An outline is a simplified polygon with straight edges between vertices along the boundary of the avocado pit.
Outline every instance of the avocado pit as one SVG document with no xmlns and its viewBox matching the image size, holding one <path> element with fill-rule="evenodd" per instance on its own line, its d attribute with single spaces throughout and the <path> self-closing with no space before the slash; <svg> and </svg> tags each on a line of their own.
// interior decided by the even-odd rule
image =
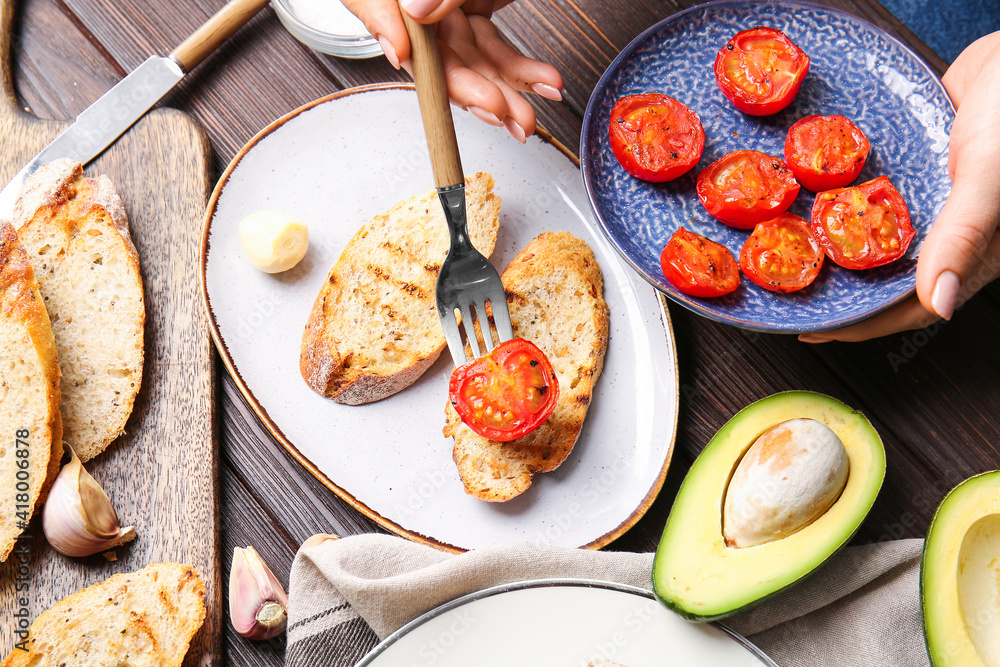
<svg viewBox="0 0 1000 667">
<path fill-rule="evenodd" d="M 789 419 L 771 427 L 758 437 L 738 463 L 726 489 L 723 512 L 723 534 L 728 547 L 743 548 L 763 544 L 788 537 L 812 523 L 821 516 L 835 503 L 847 484 L 849 465 L 846 449 L 837 434 L 820 421 L 807 418 Z"/>
</svg>

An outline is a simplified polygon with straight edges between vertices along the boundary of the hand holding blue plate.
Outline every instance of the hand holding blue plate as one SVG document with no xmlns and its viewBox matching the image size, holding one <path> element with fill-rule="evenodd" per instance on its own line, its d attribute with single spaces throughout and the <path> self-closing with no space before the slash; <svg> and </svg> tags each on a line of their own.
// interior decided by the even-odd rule
<svg viewBox="0 0 1000 667">
<path fill-rule="evenodd" d="M 922 242 L 952 189 L 947 167 L 948 134 L 955 114 L 952 104 L 939 79 L 911 50 L 875 26 L 843 12 L 803 2 L 752 3 L 724 0 L 680 11 L 648 29 L 623 50 L 599 80 L 585 113 L 580 152 L 585 187 L 602 231 L 630 265 L 651 284 L 677 302 L 709 318 L 754 330 L 793 333 L 815 332 L 841 327 L 867 318 L 907 297 L 915 288 L 916 261 Z M 735 293 L 711 300 L 684 295 L 664 278 L 659 263 L 660 251 L 676 229 L 682 226 L 725 245 L 737 256 L 749 232 L 733 229 L 709 216 L 695 195 L 695 178 L 700 169 L 732 150 L 756 150 L 781 157 L 787 129 L 798 119 L 811 114 L 848 116 L 866 133 L 873 149 L 858 183 L 886 174 L 907 201 L 917 236 L 904 257 L 889 265 L 864 271 L 846 270 L 828 261 L 816 281 L 806 289 L 790 294 L 773 294 L 744 278 Z M 699 165 L 685 177 L 663 184 L 647 183 L 627 174 L 609 149 L 608 130 L 611 108 L 621 96 L 658 91 L 680 100 L 698 114 L 706 132 L 705 150 Z M 712 68 L 717 51 L 737 32 L 760 24 L 780 29 L 811 57 L 810 71 L 795 101 L 781 113 L 766 117 L 750 117 L 735 109 L 718 88 Z M 808 219 L 814 195 L 804 189 L 789 211 Z"/>
</svg>

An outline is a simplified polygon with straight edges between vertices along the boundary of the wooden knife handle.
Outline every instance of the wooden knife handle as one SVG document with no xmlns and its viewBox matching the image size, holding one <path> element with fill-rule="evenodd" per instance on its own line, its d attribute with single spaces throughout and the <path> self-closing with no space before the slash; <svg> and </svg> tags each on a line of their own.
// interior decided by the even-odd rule
<svg viewBox="0 0 1000 667">
<path fill-rule="evenodd" d="M 441 188 L 465 183 L 445 79 L 443 67 L 437 45 L 435 26 L 419 24 L 400 8 L 410 41 L 412 69 L 436 187 Z"/>
<path fill-rule="evenodd" d="M 170 54 L 186 72 L 190 71 L 263 8 L 269 0 L 231 0 L 227 4 L 185 40 Z"/>
</svg>

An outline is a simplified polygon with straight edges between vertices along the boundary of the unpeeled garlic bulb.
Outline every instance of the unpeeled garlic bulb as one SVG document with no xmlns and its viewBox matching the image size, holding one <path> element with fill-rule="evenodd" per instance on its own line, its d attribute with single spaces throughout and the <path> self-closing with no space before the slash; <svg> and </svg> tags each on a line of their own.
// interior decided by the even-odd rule
<svg viewBox="0 0 1000 667">
<path fill-rule="evenodd" d="M 47 540 L 53 548 L 67 556 L 79 557 L 92 555 L 115 547 L 134 539 L 136 533 L 132 526 L 121 528 L 117 514 L 104 490 L 86 470 L 72 448 L 68 448 L 72 459 L 60 471 L 53 483 L 43 510 L 43 529 Z"/>
<path fill-rule="evenodd" d="M 283 588 L 278 580 L 252 547 L 248 546 L 244 549 L 234 548 L 229 584 L 229 602 L 231 622 L 237 633 L 246 638 L 257 640 L 269 639 L 284 632 L 287 622 L 286 610 L 288 605 L 288 600 Z"/>
</svg>

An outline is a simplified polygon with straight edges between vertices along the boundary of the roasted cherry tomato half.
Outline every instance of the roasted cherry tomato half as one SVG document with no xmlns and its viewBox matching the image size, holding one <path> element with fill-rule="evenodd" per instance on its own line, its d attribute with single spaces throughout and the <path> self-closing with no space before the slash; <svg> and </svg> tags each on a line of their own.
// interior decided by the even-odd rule
<svg viewBox="0 0 1000 667">
<path fill-rule="evenodd" d="M 715 60 L 714 71 L 717 82 L 724 95 L 742 112 L 758 116 L 774 114 L 788 106 L 797 94 L 808 71 L 810 61 L 808 55 L 779 30 L 767 27 L 757 27 L 736 34 L 719 52 Z"/>
<path fill-rule="evenodd" d="M 791 126 L 787 134 L 784 148 L 785 160 L 801 185 L 810 191 L 818 192 L 847 186 L 856 179 L 864 167 L 871 145 L 864 133 L 847 117 L 840 115 L 821 116 L 813 115 L 801 119 Z"/>
<path fill-rule="evenodd" d="M 667 280 L 683 293 L 697 297 L 715 297 L 724 295 L 736 290 L 739 284 L 739 270 L 735 259 L 727 247 L 681 227 L 675 232 L 661 252 L 661 267 Z"/>
<path fill-rule="evenodd" d="M 696 186 L 697 195 L 709 214 L 731 226 L 742 229 L 751 229 L 758 223 L 775 217 L 789 208 L 800 190 L 800 185 L 782 159 L 756 151 L 734 151 L 713 162 L 698 174 Z"/>
<path fill-rule="evenodd" d="M 453 371 L 449 385 L 449 396 L 452 404 L 464 423 L 477 433 L 489 439 L 504 442 L 516 439 L 534 430 L 546 420 L 557 404 L 559 393 L 558 379 L 547 357 L 536 345 L 524 339 L 518 338 L 499 344 L 490 354 L 467 362 Z"/>
<path fill-rule="evenodd" d="M 849 269 L 865 269 L 884 265 L 904 255 L 915 234 L 905 200 L 885 175 L 853 187 L 831 190 L 817 194 L 811 216 L 811 225 L 816 238 L 827 254 L 836 264 Z"/>
<path fill-rule="evenodd" d="M 768 290 L 781 293 L 791 292 L 803 289 L 813 282 L 821 270 L 824 258 L 824 251 L 817 241 L 805 219 L 790 213 L 784 213 L 778 217 L 758 224 L 743 246 L 740 255 L 740 268 L 751 281 Z"/>
<path fill-rule="evenodd" d="M 699 161 L 705 145 L 705 133 L 697 115 L 682 103 L 666 95 L 649 93 L 623 97 L 617 101 L 611 112 L 609 135 L 612 151 L 625 170 L 638 178 L 653 182 L 662 182 L 675 179 L 687 172 Z"/>
</svg>

